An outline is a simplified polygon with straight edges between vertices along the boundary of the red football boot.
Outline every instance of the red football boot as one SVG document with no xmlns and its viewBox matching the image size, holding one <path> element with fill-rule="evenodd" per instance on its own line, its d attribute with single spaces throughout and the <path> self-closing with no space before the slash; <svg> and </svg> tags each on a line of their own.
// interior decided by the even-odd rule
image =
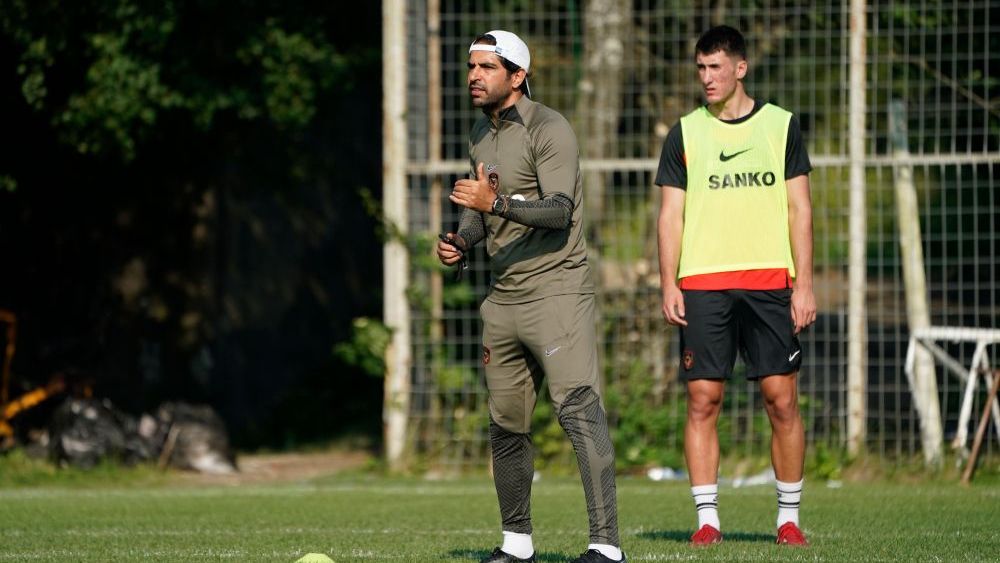
<svg viewBox="0 0 1000 563">
<path fill-rule="evenodd" d="M 719 530 L 708 524 L 705 524 L 696 532 L 691 536 L 690 542 L 692 546 L 707 546 L 721 543 L 723 539 L 722 533 Z"/>
<path fill-rule="evenodd" d="M 783 545 L 801 547 L 805 547 L 809 545 L 803 533 L 794 522 L 789 521 L 782 525 L 778 530 L 776 544 Z"/>
</svg>

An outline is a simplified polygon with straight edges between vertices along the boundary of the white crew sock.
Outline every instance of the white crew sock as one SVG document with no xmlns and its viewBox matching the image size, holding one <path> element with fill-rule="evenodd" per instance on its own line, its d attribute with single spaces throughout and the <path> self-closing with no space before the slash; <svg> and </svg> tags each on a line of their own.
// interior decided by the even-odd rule
<svg viewBox="0 0 1000 563">
<path fill-rule="evenodd" d="M 532 538 L 531 534 L 526 534 L 504 531 L 503 532 L 504 541 L 501 550 L 518 558 L 525 559 L 531 556 L 534 552 Z"/>
<path fill-rule="evenodd" d="M 617 547 L 607 544 L 589 544 L 587 548 L 589 550 L 596 550 L 606 557 L 615 561 L 621 561 L 622 557 L 622 551 Z"/>
<path fill-rule="evenodd" d="M 691 491 L 695 502 L 698 516 L 698 529 L 707 524 L 721 531 L 721 527 L 718 512 L 718 484 L 691 486 Z"/>
<path fill-rule="evenodd" d="M 789 483 L 780 481 L 776 481 L 777 496 L 778 505 L 777 526 L 779 528 L 784 524 L 788 522 L 793 522 L 797 527 L 799 523 L 799 508 L 804 479 L 794 483 Z"/>
</svg>

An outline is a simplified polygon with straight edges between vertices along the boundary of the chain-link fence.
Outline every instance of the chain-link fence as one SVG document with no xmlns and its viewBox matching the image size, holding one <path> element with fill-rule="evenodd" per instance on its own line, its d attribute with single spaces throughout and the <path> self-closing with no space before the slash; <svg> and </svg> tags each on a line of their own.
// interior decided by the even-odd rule
<svg viewBox="0 0 1000 563">
<path fill-rule="evenodd" d="M 455 178 L 469 173 L 467 132 L 478 115 L 469 102 L 465 82 L 467 47 L 476 34 L 499 28 L 517 32 L 532 48 L 532 98 L 564 113 L 578 134 L 585 180 L 587 238 L 599 285 L 601 353 L 621 464 L 679 464 L 685 392 L 676 381 L 678 358 L 676 332 L 661 319 L 655 228 L 660 193 L 652 181 L 661 144 L 680 116 L 702 103 L 692 57 L 699 32 L 721 22 L 740 28 L 748 39 L 750 72 L 746 84 L 750 96 L 777 104 L 798 114 L 814 167 L 810 176 L 814 208 L 817 323 L 803 335 L 801 401 L 810 447 L 839 452 L 845 444 L 847 420 L 849 198 L 848 181 L 849 16 L 847 3 L 751 2 L 671 2 L 607 0 L 508 2 L 429 0 L 407 3 L 407 58 L 398 68 L 407 75 L 408 181 L 411 244 L 412 384 L 408 432 L 411 450 L 432 464 L 446 466 L 485 463 L 487 422 L 477 307 L 488 289 L 488 268 L 481 248 L 473 253 L 469 275 L 459 284 L 434 264 L 431 248 L 437 233 L 454 229 L 460 211 L 446 199 Z M 917 194 L 930 322 L 935 325 L 997 328 L 1000 242 L 1000 2 L 939 1 L 871 3 L 867 8 L 865 187 L 867 198 L 866 287 L 867 337 L 867 449 L 883 458 L 906 459 L 921 452 L 919 423 L 903 367 L 909 335 L 895 189 L 905 173 Z M 719 433 L 725 454 L 766 454 L 769 430 L 757 388 L 736 378 L 729 386 Z M 955 434 L 964 384 L 938 366 L 936 377 L 945 440 Z M 967 366 L 973 348 L 968 344 L 946 344 L 944 350 Z M 540 402 L 535 433 L 559 434 Z M 993 430 L 986 455 L 995 455 L 998 444 Z M 975 421 L 986 394 L 974 395 Z M 890 136 L 890 115 L 903 134 Z M 989 354 L 992 366 L 1000 353 L 994 347 Z"/>
</svg>

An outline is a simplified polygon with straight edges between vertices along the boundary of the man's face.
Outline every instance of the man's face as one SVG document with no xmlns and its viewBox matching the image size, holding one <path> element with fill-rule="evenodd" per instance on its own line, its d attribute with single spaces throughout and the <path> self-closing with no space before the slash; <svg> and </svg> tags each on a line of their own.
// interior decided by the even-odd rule
<svg viewBox="0 0 1000 563">
<path fill-rule="evenodd" d="M 738 83 L 746 74 L 747 64 L 744 59 L 731 56 L 720 50 L 710 54 L 697 53 L 696 62 L 699 76 L 707 102 L 711 105 L 727 101 L 735 93 Z"/>
<path fill-rule="evenodd" d="M 469 55 L 467 81 L 470 95 L 474 107 L 485 109 L 496 107 L 503 103 L 513 92 L 513 82 L 515 74 L 510 74 L 503 66 L 499 56 L 494 53 L 486 51 L 472 51 Z"/>
</svg>

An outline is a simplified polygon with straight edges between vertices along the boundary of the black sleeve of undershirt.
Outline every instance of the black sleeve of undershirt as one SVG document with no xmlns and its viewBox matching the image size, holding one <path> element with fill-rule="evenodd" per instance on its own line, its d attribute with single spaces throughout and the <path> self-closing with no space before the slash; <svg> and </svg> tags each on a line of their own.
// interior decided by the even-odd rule
<svg viewBox="0 0 1000 563">
<path fill-rule="evenodd" d="M 562 192 L 557 192 L 538 200 L 530 201 L 515 200 L 508 198 L 506 202 L 506 209 L 499 213 L 500 217 L 531 227 L 559 230 L 567 229 L 571 223 L 573 208 L 573 201 Z"/>
<path fill-rule="evenodd" d="M 481 213 L 471 209 L 465 208 L 461 216 L 457 233 L 465 242 L 466 246 L 465 250 L 469 250 L 485 238 L 485 228 L 484 219 Z"/>
<path fill-rule="evenodd" d="M 669 131 L 662 148 L 657 172 L 654 183 L 660 186 L 673 186 L 686 190 L 687 178 L 682 129 L 679 122 Z"/>
<path fill-rule="evenodd" d="M 812 169 L 811 163 L 809 159 L 797 117 L 793 116 L 789 123 L 786 144 L 786 163 L 785 180 L 789 179 L 802 175 L 808 174 Z"/>
</svg>

